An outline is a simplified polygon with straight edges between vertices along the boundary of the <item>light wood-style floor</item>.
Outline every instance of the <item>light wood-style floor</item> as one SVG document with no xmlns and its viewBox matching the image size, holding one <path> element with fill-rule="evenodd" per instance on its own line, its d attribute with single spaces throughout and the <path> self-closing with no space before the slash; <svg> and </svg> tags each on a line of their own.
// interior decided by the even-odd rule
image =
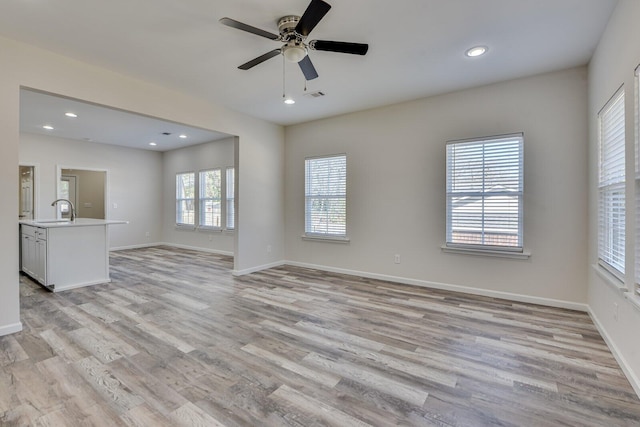
<svg viewBox="0 0 640 427">
<path fill-rule="evenodd" d="M 111 255 L 113 283 L 51 294 L 25 277 L 21 278 L 22 333 L 0 337 L 0 426 L 120 426 L 246 426 L 250 425 L 335 426 L 387 425 L 488 426 L 640 426 L 640 402 L 586 313 L 434 290 L 292 267 L 277 268 L 238 278 L 231 276 L 232 258 L 172 248 L 160 247 L 116 252 Z"/>
</svg>

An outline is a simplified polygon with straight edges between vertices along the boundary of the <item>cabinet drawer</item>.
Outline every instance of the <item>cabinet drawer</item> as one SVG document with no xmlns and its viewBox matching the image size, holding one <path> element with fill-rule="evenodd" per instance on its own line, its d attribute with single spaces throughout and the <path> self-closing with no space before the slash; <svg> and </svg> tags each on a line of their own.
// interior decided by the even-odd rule
<svg viewBox="0 0 640 427">
<path fill-rule="evenodd" d="M 35 234 L 36 232 L 36 237 L 40 240 L 47 240 L 47 230 L 43 228 L 36 228 Z"/>
<path fill-rule="evenodd" d="M 37 232 L 38 228 L 33 226 L 25 225 L 21 225 L 21 230 L 22 234 L 28 236 L 32 238 L 34 238 L 37 236 Z"/>
</svg>

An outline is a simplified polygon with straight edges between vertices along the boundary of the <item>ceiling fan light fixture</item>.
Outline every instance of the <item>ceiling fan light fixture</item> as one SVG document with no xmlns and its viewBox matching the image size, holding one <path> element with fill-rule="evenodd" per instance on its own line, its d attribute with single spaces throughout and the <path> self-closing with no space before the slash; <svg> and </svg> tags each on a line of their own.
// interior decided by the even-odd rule
<svg viewBox="0 0 640 427">
<path fill-rule="evenodd" d="M 307 55 L 306 48 L 303 46 L 295 44 L 287 44 L 282 49 L 282 53 L 286 60 L 292 62 L 298 63 Z"/>
<path fill-rule="evenodd" d="M 283 102 L 288 105 L 292 105 L 295 104 L 295 100 L 289 97 L 285 98 Z"/>
</svg>

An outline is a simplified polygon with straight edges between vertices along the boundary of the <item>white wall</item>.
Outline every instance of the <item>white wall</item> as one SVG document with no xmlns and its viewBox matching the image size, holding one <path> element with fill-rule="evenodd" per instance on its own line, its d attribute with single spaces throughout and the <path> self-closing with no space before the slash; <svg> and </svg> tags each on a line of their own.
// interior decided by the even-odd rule
<svg viewBox="0 0 640 427">
<path fill-rule="evenodd" d="M 19 120 L 19 91 L 17 86 L 6 83 L 8 67 L 2 66 L 0 70 L 0 134 L 2 138 L 0 144 L 1 149 L 0 164 L 0 193 L 4 198 L 3 204 L 5 208 L 0 211 L 0 251 L 0 335 L 16 332 L 22 329 L 19 313 L 19 285 L 18 278 L 19 260 L 18 253 L 19 249 L 18 230 L 14 213 L 18 210 L 18 192 Z M 0 60 L 9 62 L 9 58 L 2 54 L 0 48 Z"/>
<path fill-rule="evenodd" d="M 583 308 L 587 298 L 586 289 L 587 173 L 586 68 L 575 69 L 537 76 L 298 125 L 286 128 L 286 222 L 286 259 L 298 264 L 320 266 L 327 269 L 363 272 L 368 275 L 388 277 L 413 283 L 445 287 L 466 287 L 468 291 L 544 302 L 556 305 Z M 441 249 L 445 236 L 445 142 L 449 140 L 509 133 L 525 132 L 524 246 L 532 255 L 527 261 L 443 253 Z M 304 157 L 334 153 L 347 153 L 347 229 L 350 245 L 301 240 L 304 229 Z M 394 254 L 401 254 L 401 264 L 394 264 Z"/>
<path fill-rule="evenodd" d="M 232 255 L 234 251 L 234 233 L 226 231 L 220 232 L 206 231 L 175 227 L 175 199 L 169 196 L 175 194 L 175 177 L 177 173 L 190 172 L 197 173 L 202 170 L 220 168 L 224 178 L 226 167 L 234 167 L 234 138 L 227 139 L 165 152 L 163 158 L 163 192 L 166 196 L 164 202 L 164 215 L 163 234 L 165 242 L 183 246 L 213 251 Z"/>
<path fill-rule="evenodd" d="M 236 157 L 238 204 L 234 267 L 237 272 L 243 272 L 275 263 L 283 259 L 283 183 L 284 132 L 282 127 L 225 109 L 203 99 L 136 79 L 22 43 L 0 37 L 0 139 L 2 146 L 0 161 L 0 189 L 4 197 L 5 207 L 0 214 L 0 235 L 4 236 L 0 244 L 0 335 L 20 330 L 18 282 L 18 230 L 15 213 L 18 208 L 19 114 L 19 91 L 21 86 L 75 98 L 108 106 L 238 136 Z M 266 245 L 271 245 L 272 252 L 266 250 Z"/>
<path fill-rule="evenodd" d="M 621 0 L 613 14 L 589 66 L 589 191 L 589 251 L 588 288 L 589 304 L 592 316 L 620 362 L 636 391 L 640 396 L 640 339 L 638 339 L 638 329 L 640 325 L 640 298 L 636 297 L 636 305 L 629 297 L 633 292 L 622 292 L 633 289 L 634 255 L 635 238 L 635 202 L 633 178 L 635 174 L 634 150 L 637 131 L 635 127 L 635 115 L 634 70 L 640 63 L 640 3 L 636 0 Z M 624 285 L 611 280 L 604 280 L 597 266 L 598 212 L 597 200 L 598 160 L 597 113 L 622 84 L 625 88 L 626 158 L 627 162 L 626 245 L 626 281 Z M 618 308 L 618 316 L 616 321 L 614 314 L 616 304 Z"/>
<path fill-rule="evenodd" d="M 89 142 L 72 140 L 30 133 L 21 133 L 20 138 L 20 164 L 36 164 L 36 179 L 37 219 L 55 218 L 55 208 L 49 205 L 56 197 L 56 176 L 58 166 L 83 167 L 89 169 L 107 170 L 109 207 L 106 212 L 107 219 L 129 221 L 128 225 L 118 225 L 110 226 L 110 248 L 137 246 L 162 241 L 162 153 Z M 117 209 L 112 208 L 114 203 L 118 205 Z M 149 238 L 144 234 L 150 232 Z"/>
</svg>

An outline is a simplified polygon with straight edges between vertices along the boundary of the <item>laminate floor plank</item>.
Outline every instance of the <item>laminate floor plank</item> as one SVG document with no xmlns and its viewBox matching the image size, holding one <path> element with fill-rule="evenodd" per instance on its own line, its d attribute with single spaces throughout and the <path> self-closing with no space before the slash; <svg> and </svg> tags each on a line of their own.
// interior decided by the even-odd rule
<svg viewBox="0 0 640 427">
<path fill-rule="evenodd" d="M 20 361 L 29 359 L 29 355 L 27 353 L 14 336 L 9 336 L 4 339 L 0 341 L 0 366 L 8 365 Z"/>
<path fill-rule="evenodd" d="M 408 426 L 640 426 L 640 401 L 587 313 L 413 286 L 292 266 L 282 266 L 239 277 L 232 276 L 233 258 L 224 255 L 160 246 L 110 253 L 111 283 L 52 294 L 22 275 L 20 289 L 23 332 L 0 338 L 0 426 L 21 426 L 305 426 L 403 425 Z"/>
</svg>

